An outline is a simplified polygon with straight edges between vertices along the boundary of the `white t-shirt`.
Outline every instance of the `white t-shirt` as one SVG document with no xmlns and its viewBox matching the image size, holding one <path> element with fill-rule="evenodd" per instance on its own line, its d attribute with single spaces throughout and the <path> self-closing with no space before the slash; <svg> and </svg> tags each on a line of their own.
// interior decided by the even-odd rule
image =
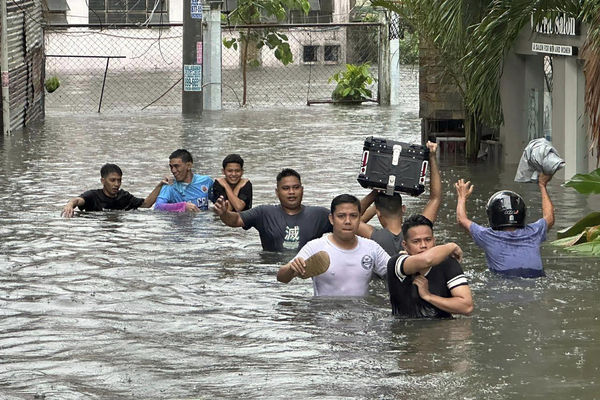
<svg viewBox="0 0 600 400">
<path fill-rule="evenodd" d="M 387 272 L 387 263 L 390 257 L 381 246 L 372 240 L 359 237 L 357 246 L 352 250 L 340 249 L 329 240 L 330 234 L 308 242 L 299 252 L 296 257 L 301 257 L 305 260 L 312 255 L 320 251 L 326 251 L 330 259 L 330 266 L 326 272 L 313 278 L 314 296 L 365 296 L 368 291 L 369 283 L 374 273 L 383 278 Z"/>
</svg>

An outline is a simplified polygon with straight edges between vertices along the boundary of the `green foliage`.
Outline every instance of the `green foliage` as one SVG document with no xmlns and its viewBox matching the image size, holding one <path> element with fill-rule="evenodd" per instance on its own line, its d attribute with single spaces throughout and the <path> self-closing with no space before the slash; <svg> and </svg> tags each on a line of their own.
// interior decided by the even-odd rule
<svg viewBox="0 0 600 400">
<path fill-rule="evenodd" d="M 399 39 L 399 60 L 401 64 L 418 64 L 419 58 L 419 43 L 418 36 L 414 33 L 409 32 L 405 30 L 404 38 Z"/>
<path fill-rule="evenodd" d="M 558 240 L 552 242 L 553 245 L 566 248 L 571 251 L 592 255 L 600 256 L 600 212 L 593 212 L 578 221 L 572 226 L 558 231 L 557 236 Z M 588 174 L 576 174 L 564 185 L 573 188 L 583 194 L 596 194 L 600 193 L 600 168 Z"/>
<path fill-rule="evenodd" d="M 240 47 L 242 59 L 243 93 L 243 104 L 246 104 L 247 91 L 246 70 L 247 65 L 254 66 L 259 66 L 261 62 L 257 59 L 249 59 L 248 47 L 251 43 L 260 49 L 265 45 L 274 52 L 275 57 L 284 65 L 290 64 L 293 60 L 293 55 L 286 35 L 279 33 L 272 29 L 260 28 L 261 23 L 272 22 L 273 17 L 279 22 L 286 20 L 288 11 L 296 9 L 308 14 L 310 7 L 308 0 L 238 0 L 237 7 L 227 16 L 227 22 L 232 25 L 257 25 L 257 29 L 247 29 L 239 32 L 239 38 L 223 39 L 224 46 L 236 50 Z"/>
<path fill-rule="evenodd" d="M 593 212 L 578 221 L 572 226 L 558 231 L 557 236 L 559 239 L 573 236 L 582 232 L 589 227 L 600 225 L 600 212 Z"/>
<path fill-rule="evenodd" d="M 54 92 L 60 85 L 60 83 L 58 77 L 54 76 L 53 76 L 45 80 L 44 84 L 47 91 L 50 93 Z"/>
<path fill-rule="evenodd" d="M 227 18 L 229 23 L 235 25 L 250 25 L 263 23 L 274 17 L 279 22 L 284 21 L 287 17 L 287 11 L 294 9 L 301 9 L 306 15 L 310 9 L 310 5 L 308 0 L 239 0 L 236 9 L 229 14 Z M 287 36 L 268 29 L 262 29 L 245 32 L 240 32 L 240 38 L 223 39 L 223 44 L 228 48 L 238 49 L 238 44 L 256 43 L 258 48 L 262 48 L 265 45 L 274 51 L 275 57 L 285 65 L 290 64 L 293 60 L 293 55 L 289 45 Z"/>
<path fill-rule="evenodd" d="M 346 64 L 346 70 L 335 73 L 329 80 L 329 82 L 336 81 L 337 85 L 332 94 L 332 99 L 336 101 L 357 101 L 371 98 L 372 94 L 371 90 L 367 88 L 367 85 L 371 85 L 375 80 L 370 71 L 370 65 L 365 63 L 360 65 Z"/>
<path fill-rule="evenodd" d="M 564 186 L 573 188 L 580 193 L 585 194 L 600 194 L 600 168 L 595 170 L 588 174 L 577 174 L 572 177 Z"/>
</svg>

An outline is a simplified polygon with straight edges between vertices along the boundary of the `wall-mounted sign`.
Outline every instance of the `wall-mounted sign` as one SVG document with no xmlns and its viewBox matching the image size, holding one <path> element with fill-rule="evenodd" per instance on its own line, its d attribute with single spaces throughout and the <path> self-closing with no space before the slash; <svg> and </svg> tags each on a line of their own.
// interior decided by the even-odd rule
<svg viewBox="0 0 600 400">
<path fill-rule="evenodd" d="M 202 65 L 184 65 L 184 78 L 183 76 L 184 84 L 184 91 L 188 92 L 191 91 L 202 91 Z"/>
<path fill-rule="evenodd" d="M 202 14 L 202 4 L 201 0 L 191 0 L 191 11 L 190 9 L 192 19 L 202 19 L 203 15 Z"/>
<path fill-rule="evenodd" d="M 543 34 L 554 35 L 576 36 L 580 34 L 579 25 L 578 21 L 574 17 L 570 17 L 565 14 L 562 14 L 553 19 L 544 18 L 541 22 L 534 26 L 533 15 L 531 17 L 531 25 L 535 32 Z"/>
<path fill-rule="evenodd" d="M 532 51 L 537 52 L 551 54 L 566 56 L 570 56 L 577 55 L 578 48 L 574 46 L 560 45 L 554 44 L 540 43 L 532 42 Z"/>
<path fill-rule="evenodd" d="M 197 42 L 196 51 L 196 56 L 197 60 L 196 61 L 197 64 L 202 65 L 203 63 L 203 42 Z"/>
</svg>

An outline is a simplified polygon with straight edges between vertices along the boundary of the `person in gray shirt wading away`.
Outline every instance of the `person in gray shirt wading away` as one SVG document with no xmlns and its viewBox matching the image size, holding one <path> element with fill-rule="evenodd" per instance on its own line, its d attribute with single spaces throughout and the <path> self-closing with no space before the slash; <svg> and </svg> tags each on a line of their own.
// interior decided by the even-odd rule
<svg viewBox="0 0 600 400">
<path fill-rule="evenodd" d="M 267 251 L 298 250 L 310 240 L 321 237 L 324 233 L 333 231 L 328 217 L 329 211 L 323 207 L 302 205 L 303 189 L 299 173 L 294 170 L 288 168 L 281 171 L 277 176 L 277 186 L 275 192 L 280 201 L 280 205 L 261 205 L 239 213 L 229 210 L 228 201 L 221 197 L 216 200 L 214 208 L 216 213 L 227 226 L 234 227 L 241 227 L 246 230 L 255 227 L 259 233 L 263 250 Z"/>
<path fill-rule="evenodd" d="M 403 216 L 407 208 L 402 203 L 402 197 L 397 192 L 392 196 L 376 190 L 374 190 L 361 200 L 361 206 L 364 213 L 361 219 L 362 221 L 359 227 L 358 235 L 376 241 L 391 256 L 397 255 L 402 249 L 402 243 L 403 239 L 402 232 Z M 440 173 L 436 158 L 437 144 L 432 142 L 428 141 L 426 145 L 429 150 L 430 176 L 430 192 L 429 199 L 422 213 L 426 217 L 431 221 L 435 222 L 441 204 L 442 192 Z M 377 228 L 367 223 L 372 218 L 375 212 L 383 228 Z M 376 207 L 369 207 L 374 202 Z"/>
</svg>

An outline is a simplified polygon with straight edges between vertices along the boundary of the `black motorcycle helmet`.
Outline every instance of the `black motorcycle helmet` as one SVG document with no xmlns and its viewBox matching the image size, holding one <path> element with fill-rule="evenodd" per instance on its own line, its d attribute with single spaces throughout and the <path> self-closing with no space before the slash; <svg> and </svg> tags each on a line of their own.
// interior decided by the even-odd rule
<svg viewBox="0 0 600 400">
<path fill-rule="evenodd" d="M 492 229 L 497 230 L 507 227 L 521 228 L 525 226 L 526 214 L 526 206 L 522 197 L 518 194 L 512 191 L 507 190 L 503 190 L 495 193 L 491 196 L 487 203 L 486 210 L 490 226 Z"/>
</svg>

